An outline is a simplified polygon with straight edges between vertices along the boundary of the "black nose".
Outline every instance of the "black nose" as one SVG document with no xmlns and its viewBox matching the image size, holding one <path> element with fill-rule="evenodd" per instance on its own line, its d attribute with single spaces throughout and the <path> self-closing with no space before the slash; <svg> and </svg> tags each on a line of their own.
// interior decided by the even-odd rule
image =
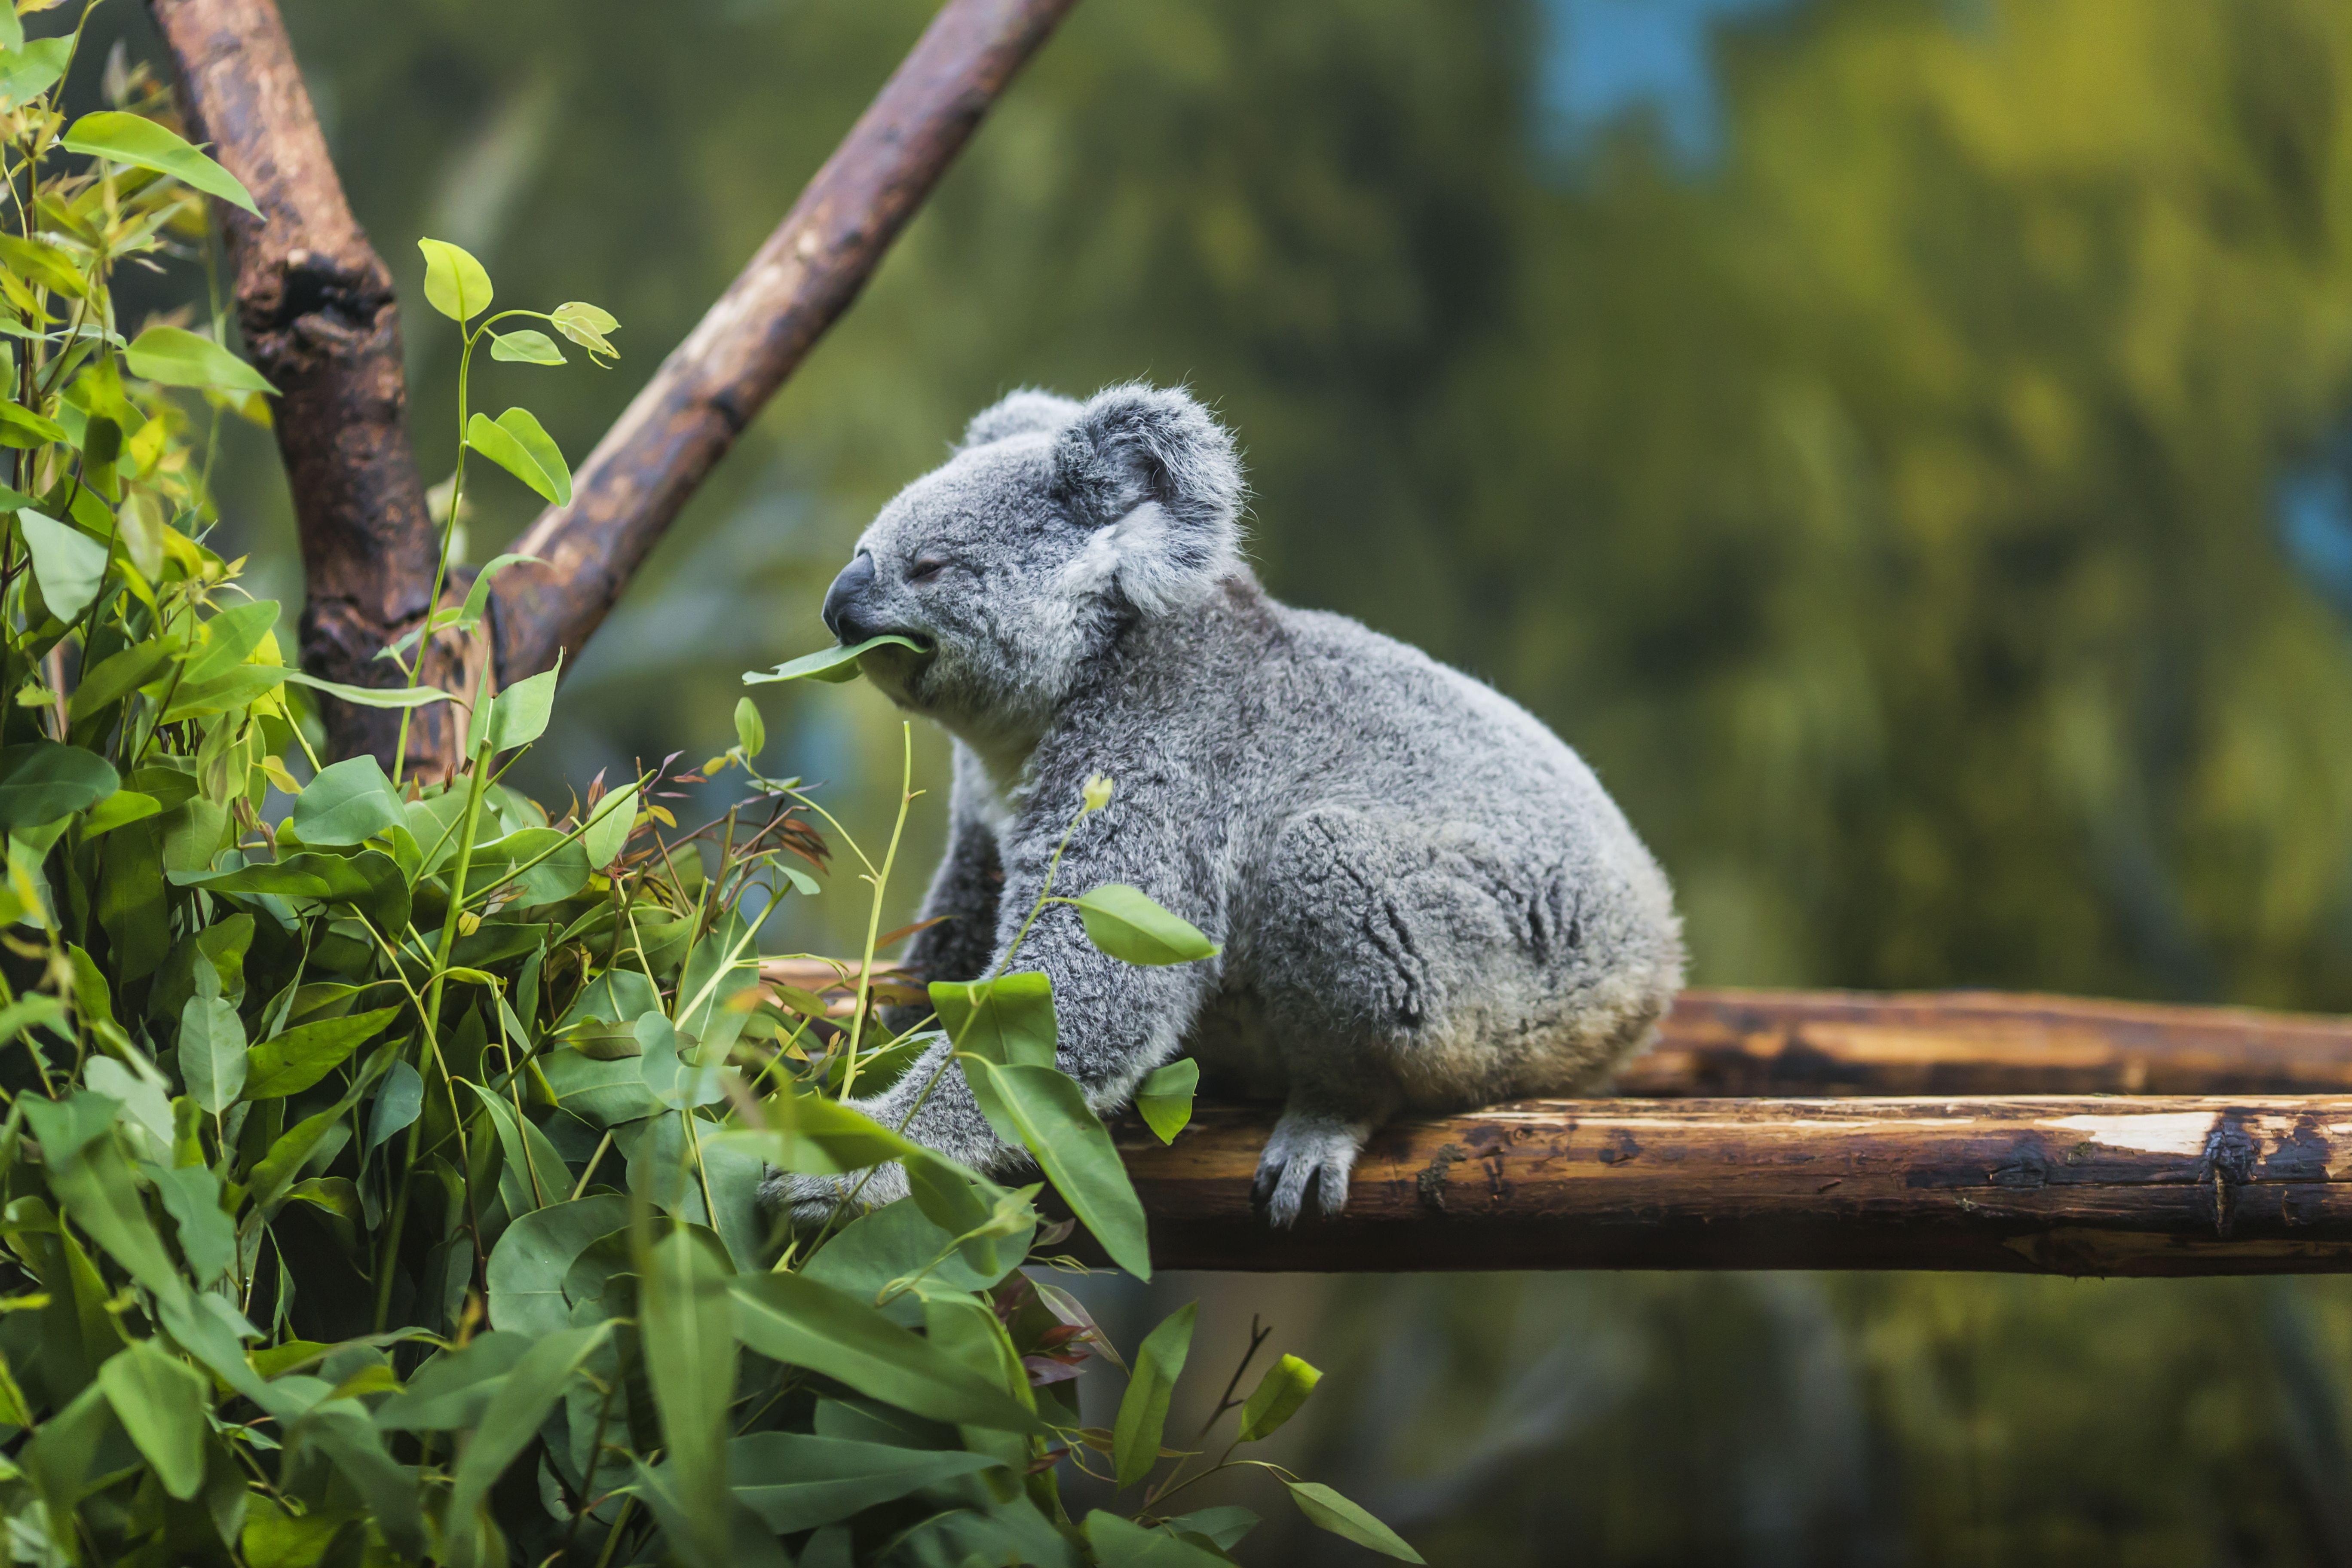
<svg viewBox="0 0 2352 1568">
<path fill-rule="evenodd" d="M 873 634 L 870 624 L 857 615 L 859 604 L 875 579 L 876 570 L 871 555 L 861 552 L 833 583 L 825 597 L 821 615 L 825 625 L 844 646 L 864 641 Z"/>
</svg>

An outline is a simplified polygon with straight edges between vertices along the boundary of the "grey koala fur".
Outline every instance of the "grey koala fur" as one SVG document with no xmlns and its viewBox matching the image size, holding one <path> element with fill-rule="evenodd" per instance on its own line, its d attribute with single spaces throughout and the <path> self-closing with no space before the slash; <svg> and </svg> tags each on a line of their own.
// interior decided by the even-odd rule
<svg viewBox="0 0 2352 1568">
<path fill-rule="evenodd" d="M 1313 1185 L 1326 1212 L 1344 1205 L 1349 1170 L 1369 1134 L 1400 1110 L 1435 1111 L 1595 1087 L 1650 1040 L 1682 977 L 1683 950 L 1666 879 L 1589 768 L 1539 721 L 1483 684 L 1343 616 L 1288 607 L 1267 597 L 1238 554 L 1243 472 L 1230 435 L 1186 392 L 1122 384 L 1080 402 L 1024 389 L 975 416 L 952 457 L 883 509 L 825 601 L 825 621 L 845 645 L 888 630 L 912 634 L 934 651 L 870 653 L 866 672 L 901 706 L 940 721 L 955 738 L 950 840 L 909 960 L 933 980 L 988 974 L 1034 905 L 1090 773 L 1116 781 L 1114 799 L 1077 826 L 1054 881 L 1059 894 L 1130 882 L 1223 945 L 1219 958 L 1174 967 L 1135 967 L 1097 951 L 1069 905 L 1047 906 L 1011 965 L 1051 976 L 1060 1026 L 1059 1062 L 1105 1113 L 1123 1106 L 1143 1076 L 1188 1048 L 1216 1081 L 1280 1085 L 1286 1103 L 1259 1166 L 1257 1194 L 1275 1224 L 1294 1221 Z M 940 1043 L 865 1110 L 982 1172 L 1024 1168 L 1028 1156 L 998 1142 L 955 1070 L 915 1105 L 947 1047 Z M 814 1215 L 840 1198 L 841 1180 L 772 1173 L 767 1197 Z M 860 1201 L 885 1203 L 907 1191 L 893 1165 L 867 1178 Z"/>
</svg>

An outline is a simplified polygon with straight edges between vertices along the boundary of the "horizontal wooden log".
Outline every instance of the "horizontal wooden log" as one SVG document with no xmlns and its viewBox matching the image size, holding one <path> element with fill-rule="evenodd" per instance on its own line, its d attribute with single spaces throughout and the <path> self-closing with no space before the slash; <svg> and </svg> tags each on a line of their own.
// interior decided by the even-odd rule
<svg viewBox="0 0 2352 1568">
<path fill-rule="evenodd" d="M 1150 1218 L 1153 1258 L 1160 1268 L 1334 1271 L 1599 1268 L 1927 1269 L 2142 1276 L 2352 1271 L 2352 1097 L 2032 1097 L 2000 1099 L 1530 1100 L 1446 1119 L 1398 1121 L 1375 1135 L 1358 1163 L 1345 1212 L 1276 1231 L 1253 1209 L 1253 1177 L 1274 1108 L 1202 1105 L 1171 1147 L 1132 1122 L 1118 1129 L 1122 1150 Z"/>
<path fill-rule="evenodd" d="M 2192 1007 L 1981 992 L 1885 994 L 1703 989 L 1685 992 L 1662 1026 L 1659 1045 L 1620 1075 L 1613 1090 L 1630 1097 L 2096 1094 L 2247 1094 L 2352 1093 L 2352 1021 L 2325 1016 L 2213 1007 Z M 845 1014 L 850 993 L 831 967 L 801 959 L 763 964 L 767 979 L 831 995 Z"/>
<path fill-rule="evenodd" d="M 1695 989 L 1683 994 L 1662 1026 L 1659 1046 L 1620 1076 L 1615 1091 L 1630 1096 L 1969 1094 L 2277 1094 L 2352 1092 L 2352 1020 L 2235 1008 L 2179 1006 L 1985 992 L 1883 994 Z"/>
</svg>

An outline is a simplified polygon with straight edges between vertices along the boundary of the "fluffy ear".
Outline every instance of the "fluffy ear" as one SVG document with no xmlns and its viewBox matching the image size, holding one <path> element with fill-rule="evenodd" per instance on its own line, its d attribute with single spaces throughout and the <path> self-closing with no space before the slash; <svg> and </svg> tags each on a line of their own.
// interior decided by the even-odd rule
<svg viewBox="0 0 2352 1568">
<path fill-rule="evenodd" d="M 1185 391 L 1129 384 L 1105 389 L 1089 400 L 1057 437 L 1053 455 L 1055 489 L 1098 533 L 1087 552 L 1138 607 L 1156 612 L 1199 601 L 1235 565 L 1239 542 L 1238 515 L 1245 490 L 1233 437 Z"/>
<path fill-rule="evenodd" d="M 959 450 L 982 446 L 1017 435 L 1054 432 L 1067 425 L 1080 411 L 1080 405 L 1074 400 L 1034 388 L 1018 388 L 972 417 L 965 429 Z"/>
</svg>

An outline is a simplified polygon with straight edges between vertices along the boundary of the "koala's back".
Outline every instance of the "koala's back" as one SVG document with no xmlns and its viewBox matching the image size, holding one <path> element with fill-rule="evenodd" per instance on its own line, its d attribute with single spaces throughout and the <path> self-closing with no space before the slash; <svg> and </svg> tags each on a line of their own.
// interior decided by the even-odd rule
<svg viewBox="0 0 2352 1568">
<path fill-rule="evenodd" d="M 1304 1040 L 1324 1042 L 1339 1066 L 1373 1053 L 1391 1061 L 1404 1101 L 1433 1108 L 1591 1087 L 1638 1047 L 1680 984 L 1682 948 L 1664 878 L 1587 765 L 1543 724 L 1486 686 L 1343 616 L 1283 606 L 1239 574 L 1200 616 L 1143 628 L 1109 686 L 1111 709 L 1087 719 L 1097 742 L 1120 734 L 1126 765 L 1191 773 L 1199 785 L 1195 862 L 1216 884 L 1228 936 L 1223 994 L 1194 1036 L 1204 1063 L 1264 1089 L 1269 1066 L 1295 1077 Z"/>
</svg>

